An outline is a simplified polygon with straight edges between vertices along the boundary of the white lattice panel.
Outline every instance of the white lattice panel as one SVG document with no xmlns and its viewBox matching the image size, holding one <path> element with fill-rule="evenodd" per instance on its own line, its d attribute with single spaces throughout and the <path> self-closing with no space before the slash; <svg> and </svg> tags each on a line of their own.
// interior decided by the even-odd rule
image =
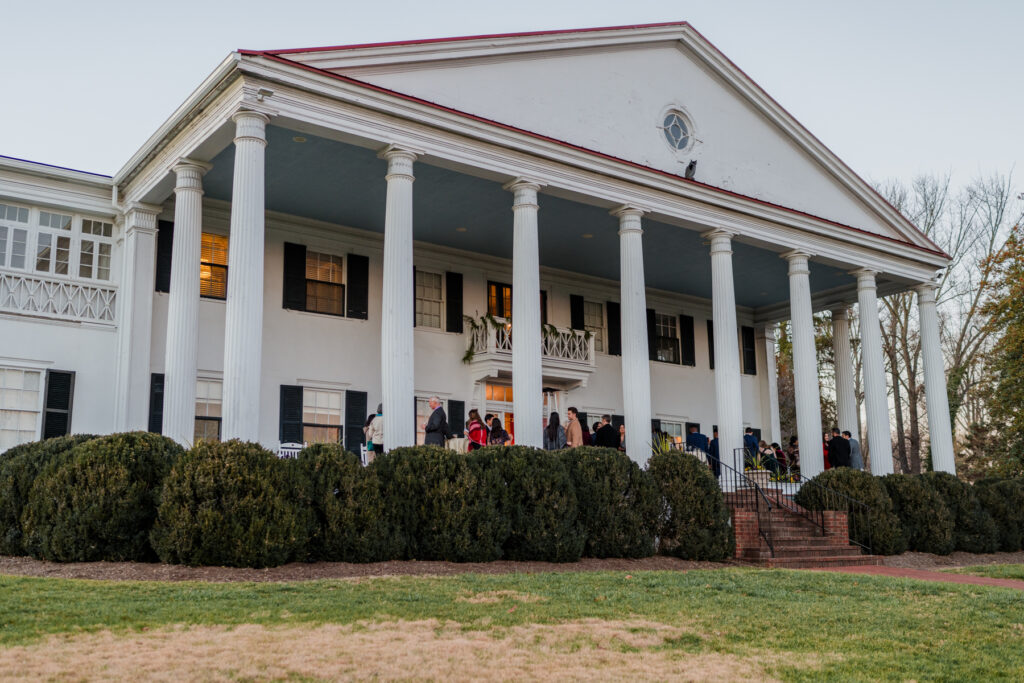
<svg viewBox="0 0 1024 683">
<path fill-rule="evenodd" d="M 0 311 L 74 321 L 109 323 L 115 322 L 116 308 L 116 287 L 70 282 L 22 273 L 0 272 Z"/>
</svg>

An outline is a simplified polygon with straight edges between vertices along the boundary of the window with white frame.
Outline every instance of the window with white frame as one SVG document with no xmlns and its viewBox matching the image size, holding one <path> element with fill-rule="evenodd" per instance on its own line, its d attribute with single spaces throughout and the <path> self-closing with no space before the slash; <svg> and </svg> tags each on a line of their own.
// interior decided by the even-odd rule
<svg viewBox="0 0 1024 683">
<path fill-rule="evenodd" d="M 221 437 L 221 428 L 222 384 L 221 380 L 198 379 L 196 389 L 196 401 L 194 435 L 195 443 L 201 440 L 214 441 L 219 441 Z"/>
<path fill-rule="evenodd" d="M 29 210 L 24 207 L 19 207 L 0 203 L 0 267 L 5 266 L 20 269 L 25 269 L 29 229 Z"/>
<path fill-rule="evenodd" d="M 229 237 L 211 233 L 201 233 L 200 296 L 206 298 L 225 300 L 227 292 Z"/>
<path fill-rule="evenodd" d="M 38 228 L 35 256 L 35 271 L 57 275 L 68 275 L 70 271 L 72 215 L 43 211 L 39 211 Z"/>
<path fill-rule="evenodd" d="M 107 281 L 112 280 L 112 256 L 114 240 L 114 227 L 112 222 L 84 217 L 71 213 L 0 203 L 0 267 L 32 271 L 45 275 Z"/>
<path fill-rule="evenodd" d="M 40 371 L 0 367 L 0 452 L 19 444 L 36 440 L 41 410 L 42 375 Z"/>
<path fill-rule="evenodd" d="M 340 256 L 307 250 L 306 255 L 306 311 L 340 316 L 344 315 L 343 258 Z"/>
<path fill-rule="evenodd" d="M 655 342 L 656 360 L 664 362 L 680 363 L 680 352 L 676 316 L 656 313 L 655 322 L 656 337 Z"/>
<path fill-rule="evenodd" d="M 80 278 L 103 280 L 110 280 L 113 223 L 90 219 L 83 219 L 81 230 L 82 235 L 79 251 L 79 265 L 78 274 Z"/>
<path fill-rule="evenodd" d="M 661 420 L 661 430 L 669 436 L 673 443 L 682 444 L 685 439 L 685 426 L 683 423 Z"/>
<path fill-rule="evenodd" d="M 603 342 L 604 334 L 604 305 L 598 302 L 584 301 L 584 326 L 586 330 L 590 332 L 594 340 L 594 349 L 598 352 L 604 352 L 604 346 Z"/>
<path fill-rule="evenodd" d="M 442 278 L 440 274 L 415 270 L 415 321 L 417 326 L 441 328 L 442 306 Z"/>
<path fill-rule="evenodd" d="M 303 422 L 302 426 L 303 440 L 306 444 L 317 443 L 341 443 L 342 429 L 343 393 L 338 391 L 315 389 L 304 387 L 302 392 L 303 402 Z"/>
</svg>

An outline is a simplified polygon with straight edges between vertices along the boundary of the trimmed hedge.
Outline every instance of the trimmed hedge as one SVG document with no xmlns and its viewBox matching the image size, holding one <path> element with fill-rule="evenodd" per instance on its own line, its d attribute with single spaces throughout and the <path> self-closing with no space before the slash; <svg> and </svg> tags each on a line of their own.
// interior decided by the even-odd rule
<svg viewBox="0 0 1024 683">
<path fill-rule="evenodd" d="M 50 462 L 35 480 L 22 519 L 25 547 L 34 557 L 55 561 L 151 561 L 156 558 L 148 538 L 156 515 L 157 501 L 163 482 L 173 462 L 184 451 L 173 440 L 146 432 L 131 432 L 96 438 L 82 443 L 63 456 Z"/>
<path fill-rule="evenodd" d="M 653 555 L 655 551 L 655 526 L 658 510 L 658 495 L 651 477 L 624 453 L 613 448 L 579 447 L 560 451 L 559 455 L 567 469 L 576 492 L 580 520 L 585 538 L 583 554 L 589 557 L 605 558 L 612 557 L 638 558 Z"/>
<path fill-rule="evenodd" d="M 992 517 L 998 531 L 998 549 L 1007 552 L 1014 552 L 1024 548 L 1024 483 L 1019 479 L 982 479 L 975 483 L 974 490 L 980 504 Z"/>
<path fill-rule="evenodd" d="M 923 481 L 942 497 L 955 521 L 954 542 L 956 550 L 977 553 L 990 553 L 997 549 L 999 542 L 999 532 L 991 515 L 983 508 L 971 486 L 948 473 L 932 471 L 921 475 Z"/>
<path fill-rule="evenodd" d="M 716 480 L 708 467 L 684 451 L 653 454 L 648 463 L 648 471 L 659 498 L 659 506 L 656 526 L 660 552 L 691 560 L 726 560 L 735 554 L 735 539 L 730 521 L 731 514 Z"/>
<path fill-rule="evenodd" d="M 395 537 L 388 521 L 387 508 L 381 495 L 379 481 L 375 471 L 362 467 L 358 457 L 336 444 L 316 444 L 305 447 L 291 463 L 300 478 L 300 503 L 312 511 L 308 521 L 306 560 L 314 561 L 374 562 L 389 559 L 397 555 Z"/>
<path fill-rule="evenodd" d="M 906 550 L 905 539 L 900 520 L 893 510 L 893 503 L 881 479 L 866 472 L 846 467 L 840 467 L 824 471 L 810 480 L 822 487 L 836 491 L 867 505 L 871 509 L 869 514 L 854 510 L 851 515 L 851 539 L 863 545 L 869 545 L 874 554 L 885 555 L 899 554 Z M 804 485 L 794 497 L 794 502 L 810 510 L 845 509 L 846 503 L 837 497 L 831 496 L 820 487 Z"/>
<path fill-rule="evenodd" d="M 0 454 L 0 555 L 23 555 L 28 554 L 24 546 L 21 518 L 29 498 L 30 491 L 39 473 L 54 460 L 60 458 L 77 446 L 97 437 L 93 435 L 78 434 L 18 445 Z"/>
<path fill-rule="evenodd" d="M 905 545 L 909 550 L 945 555 L 950 554 L 955 549 L 954 536 L 954 520 L 942 497 L 931 487 L 917 475 L 891 474 L 880 478 L 892 501 L 894 512 L 900 521 Z"/>
<path fill-rule="evenodd" d="M 502 545 L 508 534 L 509 525 L 500 508 L 503 484 L 494 468 L 486 468 L 478 457 L 467 454 L 459 454 L 437 447 L 423 446 L 394 449 L 376 458 L 368 469 L 379 479 L 380 491 L 387 510 L 387 521 L 393 540 L 388 558 L 459 561 L 490 561 L 502 557 Z"/>
<path fill-rule="evenodd" d="M 278 565 L 304 554 L 309 518 L 297 503 L 300 485 L 295 476 L 295 467 L 254 443 L 231 440 L 224 443 L 201 441 L 175 463 L 166 479 L 151 539 L 154 548 L 163 562 L 193 565 L 214 565 L 262 567 Z"/>
</svg>

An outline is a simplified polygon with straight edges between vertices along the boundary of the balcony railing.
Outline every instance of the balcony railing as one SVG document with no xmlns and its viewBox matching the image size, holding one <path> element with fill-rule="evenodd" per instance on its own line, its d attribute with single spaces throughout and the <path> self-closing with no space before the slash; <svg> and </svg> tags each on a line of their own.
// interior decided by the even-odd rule
<svg viewBox="0 0 1024 683">
<path fill-rule="evenodd" d="M 542 328 L 541 352 L 543 360 L 583 366 L 593 366 L 595 362 L 594 341 L 593 336 L 582 331 L 564 328 L 557 328 L 549 325 Z M 511 322 L 495 317 L 495 323 L 486 323 L 471 329 L 472 339 L 471 346 L 474 359 L 483 359 L 497 355 L 510 355 L 512 351 L 513 336 Z"/>
<path fill-rule="evenodd" d="M 115 286 L 65 281 L 35 274 L 0 271 L 0 312 L 22 314 L 55 319 L 99 323 L 114 323 L 116 315 L 116 296 L 117 290 Z"/>
</svg>

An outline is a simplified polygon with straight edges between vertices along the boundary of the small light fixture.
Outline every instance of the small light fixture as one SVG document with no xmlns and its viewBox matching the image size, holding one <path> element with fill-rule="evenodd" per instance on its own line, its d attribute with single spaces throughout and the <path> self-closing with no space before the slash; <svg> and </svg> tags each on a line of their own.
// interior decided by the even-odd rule
<svg viewBox="0 0 1024 683">
<path fill-rule="evenodd" d="M 589 239 L 593 238 L 593 234 L 589 233 L 584 233 L 580 236 L 584 239 Z"/>
<path fill-rule="evenodd" d="M 457 232 L 463 233 L 467 232 L 467 228 L 465 227 L 458 227 L 454 230 Z"/>
<path fill-rule="evenodd" d="M 305 143 L 307 140 L 307 138 L 302 136 L 295 136 L 291 139 L 296 143 Z"/>
</svg>

